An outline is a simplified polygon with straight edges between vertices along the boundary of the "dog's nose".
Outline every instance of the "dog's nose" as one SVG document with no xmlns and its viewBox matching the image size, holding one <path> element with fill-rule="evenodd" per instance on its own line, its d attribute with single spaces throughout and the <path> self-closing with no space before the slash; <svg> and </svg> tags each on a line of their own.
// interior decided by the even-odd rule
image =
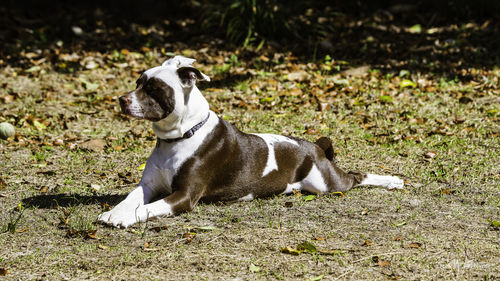
<svg viewBox="0 0 500 281">
<path fill-rule="evenodd" d="M 121 96 L 119 99 L 120 105 L 123 107 L 129 105 L 131 103 L 131 99 L 126 95 L 125 96 Z"/>
</svg>

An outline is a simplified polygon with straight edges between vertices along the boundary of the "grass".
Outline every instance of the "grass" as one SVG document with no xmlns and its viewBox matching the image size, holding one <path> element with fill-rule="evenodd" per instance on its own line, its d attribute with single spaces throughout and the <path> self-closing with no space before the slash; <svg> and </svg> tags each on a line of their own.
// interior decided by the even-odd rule
<svg viewBox="0 0 500 281">
<path fill-rule="evenodd" d="M 312 77 L 303 82 L 289 81 L 283 72 L 267 68 L 255 69 L 255 73 L 275 73 L 271 76 L 258 74 L 231 83 L 231 74 L 238 74 L 238 67 L 253 68 L 252 64 L 234 57 L 228 69 L 215 68 L 210 60 L 199 66 L 220 85 L 229 78 L 230 84 L 214 88 L 207 84 L 201 86 L 212 107 L 223 117 L 244 131 L 279 133 L 313 140 L 322 135 L 331 136 L 337 150 L 340 166 L 346 170 L 358 170 L 382 174 L 397 174 L 405 179 L 407 188 L 403 192 L 371 188 L 355 188 L 341 197 L 334 195 L 318 196 L 306 201 L 304 196 L 278 196 L 231 204 L 200 204 L 194 211 L 174 217 L 160 218 L 123 230 L 110 228 L 94 223 L 98 214 L 115 204 L 134 187 L 143 172 L 138 169 L 146 160 L 154 146 L 154 137 L 146 121 L 130 119 L 120 114 L 116 96 L 130 89 L 139 69 L 120 70 L 106 66 L 73 74 L 58 72 L 48 62 L 40 66 L 46 73 L 26 73 L 21 69 L 3 68 L 0 72 L 1 96 L 14 95 L 15 101 L 1 103 L 0 121 L 15 123 L 18 137 L 0 142 L 0 173 L 7 186 L 0 193 L 0 268 L 8 270 L 7 279 L 110 279 L 187 280 L 238 279 L 282 280 L 437 279 L 452 280 L 475 279 L 493 280 L 500 278 L 500 232 L 490 222 L 500 218 L 498 98 L 499 69 L 485 70 L 470 81 L 448 80 L 437 75 L 418 73 L 388 75 L 375 69 L 360 77 L 345 77 L 335 66 L 326 72 L 321 64 L 303 67 Z M 282 253 L 284 247 L 295 248 L 305 240 L 332 254 L 304 253 L 293 255 Z M 79 144 L 90 139 L 103 139 L 106 145 L 103 151 L 81 149 Z M 78 77 L 84 75 L 87 82 L 100 84 L 97 91 L 88 91 Z M 153 53 L 144 68 L 160 63 L 160 54 Z M 400 87 L 403 78 L 418 82 L 418 87 Z M 329 103 L 327 110 L 318 110 L 318 103 Z M 63 140 L 64 145 L 54 145 L 56 138 Z M 46 127 L 37 128 L 34 119 Z M 436 157 L 425 157 L 431 151 Z M 17 207 L 22 202 L 22 213 Z"/>
</svg>

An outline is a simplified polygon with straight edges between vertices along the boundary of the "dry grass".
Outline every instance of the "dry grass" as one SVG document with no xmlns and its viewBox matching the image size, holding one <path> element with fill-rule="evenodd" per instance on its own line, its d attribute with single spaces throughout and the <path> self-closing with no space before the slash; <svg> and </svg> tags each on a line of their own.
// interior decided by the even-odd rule
<svg viewBox="0 0 500 281">
<path fill-rule="evenodd" d="M 433 93 L 419 88 L 400 89 L 391 103 L 380 102 L 379 96 L 396 81 L 391 77 L 371 72 L 360 78 L 347 78 L 351 87 L 368 89 L 354 93 L 343 93 L 344 86 L 332 81 L 345 78 L 338 74 L 325 74 L 319 79 L 338 88 L 338 96 L 326 93 L 319 97 L 332 105 L 329 110 L 319 111 L 304 82 L 302 97 L 283 97 L 271 106 L 262 97 L 276 96 L 277 91 L 257 91 L 252 84 L 258 83 L 264 90 L 273 79 L 286 86 L 292 84 L 281 76 L 259 75 L 219 89 L 205 89 L 206 96 L 224 117 L 246 131 L 285 133 L 312 140 L 321 135 L 331 136 L 338 148 L 340 167 L 384 174 L 398 174 L 407 180 L 406 190 L 391 192 L 380 189 L 355 189 L 340 197 L 333 195 L 321 196 L 307 202 L 304 196 L 280 196 L 244 203 L 199 205 L 193 212 L 174 217 L 162 218 L 124 230 L 110 228 L 94 223 L 97 215 L 132 189 L 141 176 L 138 166 L 144 163 L 154 145 L 154 139 L 146 123 L 121 116 L 114 96 L 131 88 L 136 75 L 133 70 L 119 71 L 114 68 L 102 68 L 80 73 L 100 86 L 97 92 L 85 90 L 77 76 L 55 72 L 49 64 L 42 66 L 46 73 L 12 75 L 13 69 L 0 70 L 1 96 L 16 93 L 15 101 L 1 104 L 0 121 L 16 122 L 19 138 L 0 142 L 0 173 L 7 186 L 0 193 L 0 267 L 7 270 L 6 280 L 62 279 L 235 280 L 271 279 L 286 280 L 362 280 L 385 279 L 454 280 L 475 279 L 494 280 L 500 278 L 500 232 L 489 222 L 500 218 L 498 89 L 474 90 L 469 82 L 441 82 L 435 77 L 420 77 L 437 87 Z M 312 243 L 320 250 L 330 251 L 329 255 L 318 253 L 285 254 L 280 251 L 285 247 L 295 247 L 305 241 Z M 103 139 L 107 143 L 104 151 L 85 151 L 70 146 L 90 139 Z M 487 79 L 498 82 L 499 70 L 486 72 Z M 472 99 L 471 103 L 459 103 L 458 90 Z M 36 129 L 32 120 L 47 121 L 46 128 Z M 433 150 L 438 156 L 430 160 L 423 155 Z M 238 97 L 243 97 L 248 107 L 239 108 Z M 65 141 L 63 146 L 51 145 L 58 137 Z M 214 227 L 207 232 L 198 227 Z M 97 192 L 91 184 L 99 184 Z"/>
</svg>

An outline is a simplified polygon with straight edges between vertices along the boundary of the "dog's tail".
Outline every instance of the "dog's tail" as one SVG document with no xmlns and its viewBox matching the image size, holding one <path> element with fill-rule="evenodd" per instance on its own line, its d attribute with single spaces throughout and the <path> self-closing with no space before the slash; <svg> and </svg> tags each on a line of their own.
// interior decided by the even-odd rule
<svg viewBox="0 0 500 281">
<path fill-rule="evenodd" d="M 335 163 L 336 163 L 335 154 L 332 144 L 330 139 L 326 137 L 321 137 L 314 143 L 317 145 L 323 150 L 327 159 Z"/>
</svg>

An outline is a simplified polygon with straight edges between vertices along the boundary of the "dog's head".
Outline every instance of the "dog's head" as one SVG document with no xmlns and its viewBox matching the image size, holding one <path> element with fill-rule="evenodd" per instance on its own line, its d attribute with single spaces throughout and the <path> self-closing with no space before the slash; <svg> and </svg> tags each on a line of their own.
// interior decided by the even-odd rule
<svg viewBox="0 0 500 281">
<path fill-rule="evenodd" d="M 178 115 L 182 115 L 188 102 L 191 93 L 194 88 L 197 80 L 210 81 L 210 78 L 192 66 L 195 60 L 180 56 L 176 56 L 166 61 L 160 66 L 152 68 L 144 72 L 137 81 L 137 85 L 136 89 L 119 98 L 121 108 L 123 113 L 135 117 L 146 119 L 155 122 L 162 120 L 173 113 Z"/>
</svg>

